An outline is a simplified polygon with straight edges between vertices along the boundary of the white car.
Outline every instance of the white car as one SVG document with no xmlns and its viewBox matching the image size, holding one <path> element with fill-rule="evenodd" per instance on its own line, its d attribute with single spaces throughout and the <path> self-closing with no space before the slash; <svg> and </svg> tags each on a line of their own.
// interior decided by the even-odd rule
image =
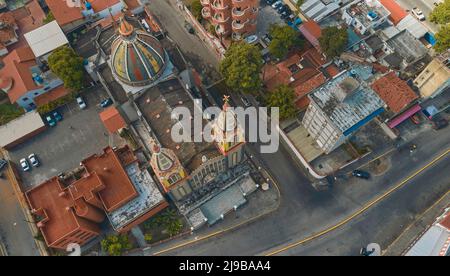
<svg viewBox="0 0 450 276">
<path fill-rule="evenodd" d="M 412 10 L 413 15 L 418 19 L 421 21 L 424 21 L 426 19 L 422 11 L 416 7 L 415 6 Z"/>
<path fill-rule="evenodd" d="M 30 167 L 27 160 L 24 158 L 20 160 L 20 164 L 23 170 L 24 171 L 26 172 L 30 170 Z"/>
<path fill-rule="evenodd" d="M 40 162 L 36 155 L 33 153 L 31 154 L 30 154 L 28 158 L 30 162 L 33 167 L 38 167 L 40 166 Z"/>
<path fill-rule="evenodd" d="M 80 96 L 76 98 L 76 100 L 78 104 L 80 109 L 85 109 L 87 106 L 85 102 L 81 96 Z"/>
</svg>

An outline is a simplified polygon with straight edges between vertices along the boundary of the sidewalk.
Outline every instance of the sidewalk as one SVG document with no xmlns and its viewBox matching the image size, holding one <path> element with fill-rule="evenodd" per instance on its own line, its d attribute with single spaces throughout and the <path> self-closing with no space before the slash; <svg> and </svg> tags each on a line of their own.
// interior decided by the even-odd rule
<svg viewBox="0 0 450 276">
<path fill-rule="evenodd" d="M 400 256 L 405 254 L 410 248 L 416 240 L 420 238 L 423 233 L 435 222 L 436 218 L 440 216 L 445 208 L 449 207 L 450 201 L 450 191 L 432 206 L 421 215 L 419 217 L 415 222 L 408 226 L 405 230 L 383 253 L 384 256 Z"/>
<path fill-rule="evenodd" d="M 268 215 L 277 209 L 280 203 L 280 196 L 277 186 L 271 185 L 269 191 L 263 191 L 259 189 L 252 194 L 247 199 L 247 203 L 235 212 L 232 212 L 226 215 L 224 219 L 216 224 L 209 227 L 206 226 L 194 232 L 192 232 L 157 245 L 150 246 L 129 252 L 128 255 L 157 255 L 164 254 L 168 249 L 172 249 L 192 243 L 199 242 L 202 240 L 231 231 L 254 221 L 264 216 Z"/>
</svg>

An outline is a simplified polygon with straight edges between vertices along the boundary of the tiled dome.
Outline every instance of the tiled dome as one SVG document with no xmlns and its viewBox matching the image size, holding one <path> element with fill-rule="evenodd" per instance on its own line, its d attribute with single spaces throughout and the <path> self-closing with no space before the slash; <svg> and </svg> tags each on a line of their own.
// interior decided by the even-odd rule
<svg viewBox="0 0 450 276">
<path fill-rule="evenodd" d="M 111 61 L 113 74 L 122 82 L 133 87 L 145 86 L 150 84 L 156 80 L 163 73 L 166 61 L 165 51 L 158 40 L 143 30 L 135 29 L 123 16 L 120 21 L 119 30 L 119 36 L 112 42 Z"/>
</svg>

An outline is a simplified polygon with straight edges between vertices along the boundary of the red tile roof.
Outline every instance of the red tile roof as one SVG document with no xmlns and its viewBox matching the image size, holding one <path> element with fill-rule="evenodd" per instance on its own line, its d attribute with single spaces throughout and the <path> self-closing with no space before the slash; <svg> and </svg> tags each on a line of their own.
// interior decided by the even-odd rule
<svg viewBox="0 0 450 276">
<path fill-rule="evenodd" d="M 450 212 L 438 223 L 447 229 L 449 232 L 450 230 Z"/>
<path fill-rule="evenodd" d="M 38 107 L 56 100 L 64 96 L 69 95 L 70 91 L 66 89 L 63 85 L 60 86 L 52 90 L 38 96 L 34 98 L 34 102 Z"/>
<path fill-rule="evenodd" d="M 393 0 L 380 0 L 381 4 L 391 13 L 390 18 L 392 22 L 396 25 L 409 14 L 397 3 Z"/>
<path fill-rule="evenodd" d="M 387 105 L 393 112 L 398 113 L 408 106 L 412 102 L 418 98 L 418 95 L 409 87 L 407 83 L 399 78 L 393 71 L 384 76 L 379 79 L 372 84 L 372 87 L 378 94 Z"/>
<path fill-rule="evenodd" d="M 0 43 L 4 48 L 6 43 L 7 45 L 9 41 L 15 38 L 16 38 L 16 33 L 15 31 L 17 27 L 18 27 L 14 16 L 12 12 L 4 12 L 0 14 L 0 21 L 3 25 L 0 29 Z"/>
<path fill-rule="evenodd" d="M 108 8 L 109 7 L 113 6 L 120 2 L 120 0 L 89 0 L 89 2 L 92 6 L 92 7 L 95 12 L 99 12 L 104 10 Z"/>
<path fill-rule="evenodd" d="M 13 13 L 17 23 L 19 26 L 20 32 L 22 35 L 35 29 L 42 26 L 44 20 L 46 16 L 44 12 L 39 4 L 37 0 L 33 0 L 25 6 L 21 8 L 14 10 Z"/>
<path fill-rule="evenodd" d="M 25 47 L 14 50 L 10 53 L 3 59 L 4 67 L 0 71 L 0 77 L 8 77 L 13 79 L 13 85 L 11 89 L 8 93 L 8 96 L 11 102 L 14 103 L 21 97 L 26 93 L 31 90 L 39 88 L 35 83 L 33 79 L 31 74 L 30 67 L 37 65 L 35 61 L 34 55 L 30 47 Z"/>
<path fill-rule="evenodd" d="M 135 188 L 124 169 L 116 152 L 110 148 L 105 148 L 103 155 L 94 155 L 81 162 L 88 172 L 95 172 L 104 184 L 106 188 L 99 192 L 99 196 L 107 212 L 111 212 L 122 206 L 132 199 L 136 197 L 138 194 Z"/>
<path fill-rule="evenodd" d="M 305 22 L 298 28 L 303 35 L 314 47 L 319 48 L 320 46 L 318 39 L 322 36 L 322 31 L 319 25 L 319 24 L 312 20 L 310 20 Z"/>
<path fill-rule="evenodd" d="M 114 133 L 123 128 L 127 125 L 125 121 L 118 111 L 115 107 L 110 107 L 100 113 L 100 117 L 105 126 L 108 130 L 110 133 Z"/>
<path fill-rule="evenodd" d="M 83 16 L 81 12 L 82 8 L 80 7 L 69 7 L 67 4 L 66 0 L 45 0 L 48 6 L 55 18 L 59 25 L 62 27 L 67 24 L 71 23 L 75 21 L 83 19 Z"/>
</svg>

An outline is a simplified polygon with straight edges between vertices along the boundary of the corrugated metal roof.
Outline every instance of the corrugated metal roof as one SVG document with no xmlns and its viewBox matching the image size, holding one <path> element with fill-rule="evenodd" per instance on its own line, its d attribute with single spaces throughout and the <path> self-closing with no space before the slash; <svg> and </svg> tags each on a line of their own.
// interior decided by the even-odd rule
<svg viewBox="0 0 450 276">
<path fill-rule="evenodd" d="M 53 21 L 49 23 L 28 33 L 24 34 L 24 36 L 36 57 L 42 56 L 50 52 L 63 45 L 68 44 L 68 40 L 60 27 L 56 21 Z"/>
</svg>

